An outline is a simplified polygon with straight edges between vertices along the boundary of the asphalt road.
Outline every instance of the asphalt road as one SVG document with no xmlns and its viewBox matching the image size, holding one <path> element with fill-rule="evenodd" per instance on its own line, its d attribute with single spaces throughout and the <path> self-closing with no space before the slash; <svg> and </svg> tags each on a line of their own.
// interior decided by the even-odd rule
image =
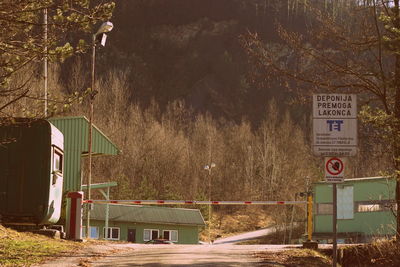
<svg viewBox="0 0 400 267">
<path fill-rule="evenodd" d="M 133 248 L 122 253 L 113 254 L 96 259 L 90 260 L 91 266 L 121 266 L 125 267 L 132 266 L 163 266 L 199 266 L 203 267 L 210 266 L 215 266 L 219 267 L 224 266 L 266 266 L 265 263 L 261 263 L 259 259 L 255 256 L 257 252 L 267 250 L 271 251 L 276 250 L 283 250 L 287 246 L 279 245 L 234 245 L 230 244 L 212 245 L 154 245 L 132 244 L 126 244 L 123 248 Z"/>
</svg>

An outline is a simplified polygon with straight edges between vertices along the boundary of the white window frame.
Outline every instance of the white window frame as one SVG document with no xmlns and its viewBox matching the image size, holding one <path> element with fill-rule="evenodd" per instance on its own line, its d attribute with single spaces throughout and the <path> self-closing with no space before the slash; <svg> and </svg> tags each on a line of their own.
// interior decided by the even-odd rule
<svg viewBox="0 0 400 267">
<path fill-rule="evenodd" d="M 93 239 L 99 239 L 100 237 L 99 227 L 95 226 L 90 226 L 90 232 L 89 230 L 90 238 Z M 86 238 L 86 226 L 82 226 L 82 237 L 85 238 Z M 94 237 L 90 234 L 92 234 L 92 229 L 95 228 L 96 230 L 97 236 Z"/>
<path fill-rule="evenodd" d="M 143 239 L 144 241 L 148 241 L 152 240 L 152 235 L 153 231 L 157 231 L 157 239 L 159 236 L 159 231 L 160 233 L 159 229 L 144 229 L 143 232 Z M 145 231 L 150 231 L 149 239 L 145 238 Z"/>
<path fill-rule="evenodd" d="M 357 212 L 361 213 L 370 212 L 376 212 L 383 211 L 383 207 L 379 204 L 371 204 L 373 203 L 367 204 L 363 204 L 359 203 L 357 206 Z"/>
<path fill-rule="evenodd" d="M 162 233 L 163 239 L 164 237 L 164 232 L 169 232 L 169 241 L 176 242 L 178 242 L 179 238 L 178 234 L 178 230 L 163 230 Z M 176 240 L 174 240 L 172 239 L 173 235 L 172 233 L 174 233 L 172 232 L 176 233 Z"/>
<path fill-rule="evenodd" d="M 396 210 L 396 203 L 392 200 L 371 200 L 367 201 L 359 201 L 355 202 L 355 208 L 356 212 L 360 213 L 377 212 L 381 212 L 393 210 Z"/>
<path fill-rule="evenodd" d="M 120 240 L 120 228 L 118 227 L 108 227 L 108 228 L 110 231 L 111 237 L 108 237 L 106 233 L 108 233 L 108 231 L 106 231 L 106 227 L 103 227 L 103 235 L 104 239 L 111 240 Z M 112 238 L 112 234 L 114 229 L 117 229 L 118 231 L 118 237 L 116 238 Z"/>
<path fill-rule="evenodd" d="M 63 151 L 57 148 L 58 147 L 53 147 L 53 154 L 52 167 L 52 171 L 54 172 L 58 172 L 62 174 L 63 172 L 64 165 L 63 162 L 64 155 Z M 59 168 L 56 168 L 56 156 L 60 157 L 59 158 Z"/>
</svg>

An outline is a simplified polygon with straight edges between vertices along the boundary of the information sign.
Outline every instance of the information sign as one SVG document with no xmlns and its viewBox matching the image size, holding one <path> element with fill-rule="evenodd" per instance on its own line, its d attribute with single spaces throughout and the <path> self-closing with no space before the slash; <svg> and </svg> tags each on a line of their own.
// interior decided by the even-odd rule
<svg viewBox="0 0 400 267">
<path fill-rule="evenodd" d="M 357 103 L 355 94 L 317 94 L 313 96 L 313 141 L 314 153 L 319 156 L 354 156 L 357 152 Z"/>
</svg>

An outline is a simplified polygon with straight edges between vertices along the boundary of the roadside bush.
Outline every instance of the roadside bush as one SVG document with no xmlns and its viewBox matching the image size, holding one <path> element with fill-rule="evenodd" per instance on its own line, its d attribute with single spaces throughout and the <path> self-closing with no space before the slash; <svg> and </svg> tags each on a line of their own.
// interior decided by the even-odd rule
<svg viewBox="0 0 400 267">
<path fill-rule="evenodd" d="M 383 266 L 387 267 L 392 266 L 400 266 L 400 245 L 394 241 L 381 241 L 376 243 L 355 246 L 347 247 L 343 249 L 343 253 L 342 264 L 343 267 L 350 267 L 377 266 Z"/>
</svg>

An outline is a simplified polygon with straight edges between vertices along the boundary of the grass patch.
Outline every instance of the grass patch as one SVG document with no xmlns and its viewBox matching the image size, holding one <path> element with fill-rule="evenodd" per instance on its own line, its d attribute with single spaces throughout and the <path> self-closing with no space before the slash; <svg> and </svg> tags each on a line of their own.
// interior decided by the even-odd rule
<svg viewBox="0 0 400 267">
<path fill-rule="evenodd" d="M 51 257 L 62 255 L 64 253 L 76 249 L 82 245 L 71 241 L 51 239 L 51 238 L 40 235 L 30 233 L 18 232 L 4 227 L 0 225 L 0 266 L 28 266 L 34 264 L 40 263 Z"/>
</svg>

